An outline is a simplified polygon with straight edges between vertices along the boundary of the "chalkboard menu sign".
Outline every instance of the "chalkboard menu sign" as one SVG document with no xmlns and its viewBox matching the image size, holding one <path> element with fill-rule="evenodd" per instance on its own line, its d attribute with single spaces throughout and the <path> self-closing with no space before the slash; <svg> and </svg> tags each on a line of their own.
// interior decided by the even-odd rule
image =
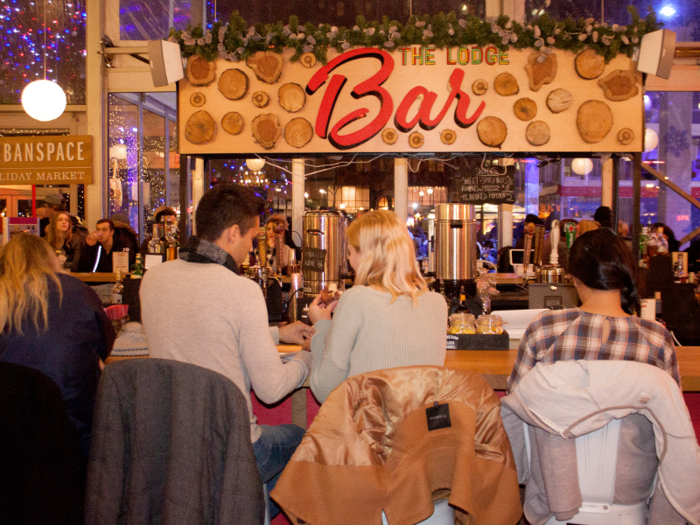
<svg viewBox="0 0 700 525">
<path fill-rule="evenodd" d="M 326 255 L 327 251 L 328 250 L 308 247 L 302 249 L 302 270 L 304 271 L 323 272 L 324 270 Z"/>
<path fill-rule="evenodd" d="M 465 204 L 513 204 L 515 200 L 515 166 L 503 167 L 499 166 L 489 167 L 482 167 L 482 158 L 465 158 L 460 168 L 459 183 L 457 189 L 459 193 L 459 202 Z"/>
</svg>

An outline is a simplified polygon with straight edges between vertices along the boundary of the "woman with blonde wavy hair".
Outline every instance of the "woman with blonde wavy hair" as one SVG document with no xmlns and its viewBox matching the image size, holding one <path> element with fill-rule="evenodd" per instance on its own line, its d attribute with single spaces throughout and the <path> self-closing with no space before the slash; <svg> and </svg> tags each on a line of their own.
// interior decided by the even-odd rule
<svg viewBox="0 0 700 525">
<path fill-rule="evenodd" d="M 105 359 L 110 353 L 114 340 L 114 331 L 95 292 L 77 278 L 59 272 L 59 263 L 50 245 L 39 237 L 29 234 L 20 234 L 13 237 L 0 251 L 0 360 L 37 369 L 52 379 L 61 390 L 69 414 L 76 428 L 82 453 L 87 457 L 89 436 L 95 397 L 100 373 L 100 358 Z"/>
<path fill-rule="evenodd" d="M 309 310 L 309 318 L 314 324 L 315 334 L 311 343 L 313 364 L 310 382 L 313 393 L 322 403 L 331 391 L 349 376 L 382 369 L 415 365 L 444 365 L 446 344 L 447 306 L 442 295 L 429 291 L 419 271 L 413 244 L 406 227 L 394 212 L 380 210 L 366 213 L 351 223 L 348 229 L 348 254 L 350 263 L 356 273 L 355 283 L 339 300 L 327 305 L 322 304 L 320 295 L 313 301 Z"/>
</svg>

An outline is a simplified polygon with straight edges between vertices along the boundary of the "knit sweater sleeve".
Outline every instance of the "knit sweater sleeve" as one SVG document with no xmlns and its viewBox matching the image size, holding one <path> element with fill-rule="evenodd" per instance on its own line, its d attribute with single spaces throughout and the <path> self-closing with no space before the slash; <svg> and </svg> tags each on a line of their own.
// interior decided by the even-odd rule
<svg viewBox="0 0 700 525">
<path fill-rule="evenodd" d="M 362 324 L 362 304 L 359 290 L 350 290 L 343 295 L 334 311 L 332 321 L 319 321 L 314 326 L 316 333 L 312 340 L 311 346 L 313 358 L 313 369 L 311 374 L 310 383 L 312 391 L 319 401 L 323 402 L 334 389 L 348 377 L 350 366 L 350 357 Z"/>
<path fill-rule="evenodd" d="M 311 357 L 304 350 L 287 363 L 282 363 L 268 326 L 267 311 L 261 290 L 251 281 L 249 286 L 241 286 L 238 291 L 237 304 L 241 305 L 241 311 L 237 312 L 232 322 L 237 325 L 239 351 L 256 397 L 266 403 L 274 403 L 295 389 L 301 387 L 308 374 Z"/>
</svg>

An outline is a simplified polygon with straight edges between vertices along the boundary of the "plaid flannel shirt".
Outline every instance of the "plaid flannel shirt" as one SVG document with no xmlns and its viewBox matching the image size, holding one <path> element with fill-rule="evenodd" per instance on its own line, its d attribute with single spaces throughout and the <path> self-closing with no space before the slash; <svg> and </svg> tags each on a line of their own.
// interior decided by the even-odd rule
<svg viewBox="0 0 700 525">
<path fill-rule="evenodd" d="M 620 318 L 588 313 L 575 308 L 541 313 L 528 327 L 521 342 L 515 364 L 507 385 L 508 392 L 511 392 L 523 376 L 539 362 L 550 363 L 562 360 L 632 360 L 656 366 L 668 372 L 680 386 L 680 375 L 673 340 L 669 332 L 659 323 L 634 317 Z M 604 324 L 607 319 L 610 330 L 607 341 L 603 342 Z"/>
</svg>

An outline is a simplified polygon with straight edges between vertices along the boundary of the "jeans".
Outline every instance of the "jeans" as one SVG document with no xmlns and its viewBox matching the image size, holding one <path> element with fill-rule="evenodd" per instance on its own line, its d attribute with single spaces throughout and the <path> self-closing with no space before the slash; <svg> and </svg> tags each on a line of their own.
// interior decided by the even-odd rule
<svg viewBox="0 0 700 525">
<path fill-rule="evenodd" d="M 263 435 L 253 444 L 258 470 L 261 476 L 263 484 L 267 483 L 268 493 L 272 491 L 284 468 L 290 459 L 305 433 L 304 429 L 291 424 L 273 426 L 265 425 L 259 425 Z M 274 518 L 281 510 L 270 498 L 269 503 L 270 518 Z"/>
</svg>

